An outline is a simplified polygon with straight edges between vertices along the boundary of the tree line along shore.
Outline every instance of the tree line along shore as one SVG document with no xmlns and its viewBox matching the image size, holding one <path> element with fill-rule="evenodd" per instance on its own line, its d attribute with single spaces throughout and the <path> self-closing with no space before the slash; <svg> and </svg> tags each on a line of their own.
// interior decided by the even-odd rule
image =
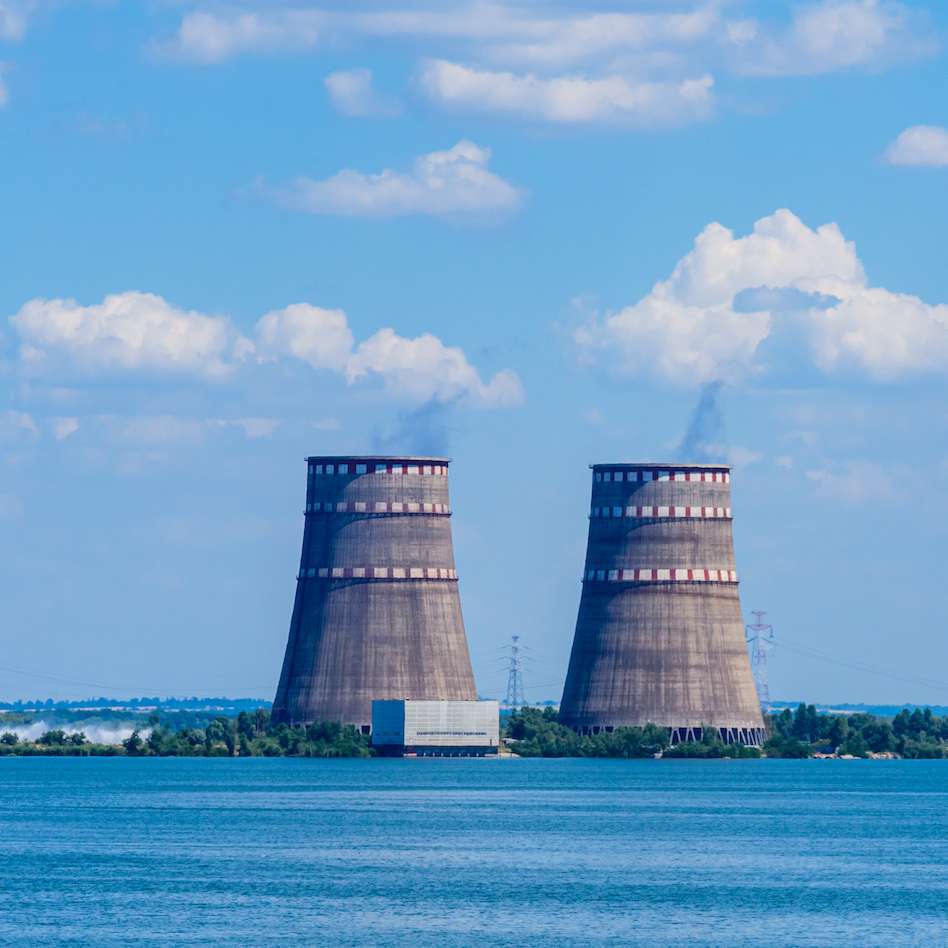
<svg viewBox="0 0 948 948">
<path fill-rule="evenodd" d="M 670 745 L 668 729 L 654 725 L 616 728 L 613 732 L 584 736 L 557 722 L 554 708 L 523 708 L 505 717 L 502 732 L 504 751 L 518 757 L 576 758 L 808 758 L 812 757 L 937 759 L 948 758 L 948 716 L 936 717 L 929 709 L 903 710 L 890 719 L 864 713 L 845 715 L 819 714 L 813 705 L 800 704 L 795 711 L 785 710 L 767 719 L 769 737 L 762 749 L 723 743 L 714 728 L 705 728 L 703 740 Z M 353 727 L 334 723 L 293 726 L 271 722 L 269 711 L 261 708 L 229 717 L 172 712 L 147 718 L 130 736 L 117 743 L 98 743 L 88 740 L 83 732 L 54 727 L 32 741 L 3 726 L 31 724 L 29 715 L 0 716 L 0 756 L 255 757 L 374 757 L 369 737 Z"/>
</svg>

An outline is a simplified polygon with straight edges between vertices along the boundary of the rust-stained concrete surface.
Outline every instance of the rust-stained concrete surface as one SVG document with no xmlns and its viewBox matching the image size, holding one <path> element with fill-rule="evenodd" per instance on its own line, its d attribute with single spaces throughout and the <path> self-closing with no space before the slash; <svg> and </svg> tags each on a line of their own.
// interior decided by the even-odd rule
<svg viewBox="0 0 948 948">
<path fill-rule="evenodd" d="M 735 570 L 730 517 L 702 516 L 701 510 L 731 508 L 728 468 L 718 465 L 606 464 L 593 466 L 592 508 L 610 507 L 610 515 L 591 517 L 585 570 L 582 593 L 571 657 L 560 710 L 561 721 L 580 730 L 653 723 L 679 729 L 707 725 L 726 730 L 728 738 L 758 744 L 762 720 L 746 647 L 737 582 L 672 580 L 622 581 L 622 570 Z M 638 516 L 642 507 L 678 508 L 679 516 Z"/>
<path fill-rule="evenodd" d="M 300 571 L 287 648 L 273 711 L 275 719 L 289 722 L 338 721 L 363 727 L 371 724 L 371 700 L 397 698 L 475 700 L 476 692 L 459 599 L 450 526 L 447 460 L 440 458 L 309 458 L 306 513 Z M 375 513 L 377 503 L 386 509 Z"/>
</svg>

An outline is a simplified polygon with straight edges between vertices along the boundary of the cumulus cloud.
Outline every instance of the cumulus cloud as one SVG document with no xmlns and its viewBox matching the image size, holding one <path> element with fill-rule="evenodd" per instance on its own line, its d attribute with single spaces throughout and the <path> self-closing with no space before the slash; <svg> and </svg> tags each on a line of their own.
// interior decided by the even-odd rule
<svg viewBox="0 0 948 948">
<path fill-rule="evenodd" d="M 443 106 L 475 111 L 487 111 L 560 123 L 588 123 L 593 122 L 641 126 L 669 125 L 706 118 L 711 114 L 713 79 L 707 75 L 678 82 L 637 82 L 618 75 L 595 78 L 579 76 L 544 78 L 535 75 L 481 70 L 442 60 L 433 60 L 425 65 L 420 81 L 429 97 Z"/>
<path fill-rule="evenodd" d="M 397 103 L 379 94 L 374 88 L 372 71 L 366 68 L 333 72 L 323 80 L 333 105 L 340 112 L 354 117 L 391 116 L 397 115 L 399 111 Z"/>
<path fill-rule="evenodd" d="M 684 386 L 763 373 L 783 349 L 798 346 L 806 359 L 824 373 L 855 372 L 886 381 L 916 373 L 948 371 L 948 306 L 927 303 L 916 297 L 869 286 L 854 246 L 833 223 L 811 229 L 787 209 L 756 221 L 752 233 L 740 238 L 717 222 L 707 226 L 667 280 L 659 282 L 639 302 L 582 326 L 574 337 L 584 358 L 610 358 L 621 372 L 631 375 L 653 375 Z"/>
<path fill-rule="evenodd" d="M 260 319 L 256 327 L 257 351 L 263 358 L 293 357 L 306 362 L 314 368 L 343 372 L 351 355 L 354 339 L 344 311 L 336 309 L 325 309 L 302 303 L 291 305 L 283 309 L 269 312 Z"/>
<path fill-rule="evenodd" d="M 345 315 L 341 310 L 326 310 L 304 304 L 297 304 L 266 314 L 257 325 L 258 350 L 263 358 L 294 357 L 318 369 L 327 369 L 344 375 L 350 385 L 374 377 L 396 397 L 409 401 L 441 401 L 464 400 L 470 404 L 492 407 L 516 404 L 524 398 L 521 384 L 514 372 L 502 371 L 485 383 L 460 348 L 446 345 L 434 335 L 426 333 L 416 338 L 404 338 L 390 328 L 380 330 L 356 346 Z"/>
<path fill-rule="evenodd" d="M 747 77 L 813 76 L 854 69 L 877 70 L 935 53 L 939 44 L 927 13 L 897 0 L 823 0 L 777 5 L 697 0 L 638 10 L 618 10 L 613 2 L 560 4 L 552 0 L 466 0 L 446 7 L 428 0 L 352 0 L 347 4 L 265 4 L 259 0 L 234 0 L 230 4 L 185 13 L 176 34 L 157 48 L 165 55 L 207 65 L 247 54 L 296 54 L 317 49 L 378 49 L 381 44 L 409 44 L 423 55 L 416 86 L 426 98 L 446 110 L 495 114 L 538 122 L 658 129 L 710 119 L 716 110 L 715 77 L 723 73 Z M 365 196 L 371 180 L 373 198 L 394 189 L 395 183 L 349 171 L 327 181 L 300 180 L 282 196 L 287 204 L 321 213 L 379 213 Z M 325 80 L 333 105 L 346 115 L 381 116 L 397 113 L 399 104 L 376 91 L 368 69 L 336 71 Z"/>
<path fill-rule="evenodd" d="M 937 126 L 918 125 L 908 128 L 901 132 L 886 150 L 885 157 L 888 163 L 893 165 L 939 167 L 948 167 L 948 128 Z"/>
<path fill-rule="evenodd" d="M 323 180 L 299 178 L 291 186 L 276 191 L 273 196 L 283 207 L 315 214 L 330 214 L 348 216 L 384 217 L 411 215 L 450 216 L 483 215 L 511 210 L 519 206 L 522 197 L 518 189 L 489 170 L 490 150 L 463 139 L 449 150 L 429 153 L 418 158 L 409 172 L 401 172 L 387 169 L 375 175 L 347 169 Z"/>
<path fill-rule="evenodd" d="M 825 0 L 825 2 L 796 7 L 788 28 L 775 29 L 750 18 L 732 26 L 730 37 L 736 69 L 745 73 L 763 76 L 817 75 L 857 67 L 876 68 L 900 61 L 927 55 L 935 51 L 937 45 L 925 31 L 923 16 L 912 11 L 904 4 L 890 0 Z"/>
<path fill-rule="evenodd" d="M 227 378 L 241 368 L 287 359 L 302 361 L 315 369 L 336 374 L 350 385 L 375 378 L 392 394 L 408 401 L 464 401 L 472 405 L 493 406 L 516 404 L 524 397 L 520 381 L 512 371 L 501 371 L 485 382 L 461 349 L 447 345 L 429 332 L 409 339 L 386 327 L 357 344 L 344 311 L 299 303 L 266 313 L 256 323 L 253 342 L 239 333 L 227 318 L 182 310 L 153 294 L 125 293 L 107 297 L 103 303 L 84 307 L 71 300 L 32 300 L 10 319 L 20 338 L 20 367 L 27 373 L 74 371 L 90 375 L 147 373 L 183 374 L 207 380 Z M 131 440 L 156 441 L 200 438 L 206 428 L 240 427 L 249 438 L 269 436 L 277 425 L 271 418 L 201 419 L 166 416 L 116 419 L 108 417 Z M 30 416 L 7 411 L 0 428 L 37 430 Z M 62 441 L 80 427 L 76 418 L 57 418 L 53 423 L 53 436 Z"/>
<path fill-rule="evenodd" d="M 20 339 L 20 357 L 24 366 L 36 372 L 51 371 L 66 367 L 89 373 L 108 371 L 133 372 L 166 372 L 210 378 L 221 378 L 231 373 L 236 362 L 246 355 L 250 344 L 235 330 L 228 319 L 177 308 L 157 295 L 138 292 L 126 292 L 107 296 L 99 305 L 83 306 L 70 299 L 34 299 L 24 305 L 10 320 Z"/>
<path fill-rule="evenodd" d="M 436 337 L 427 333 L 413 339 L 401 337 L 391 329 L 383 329 L 360 344 L 347 365 L 347 376 L 351 383 L 370 375 L 378 375 L 392 393 L 416 401 L 449 401 L 464 398 L 476 404 L 495 406 L 517 404 L 524 398 L 519 378 L 511 371 L 500 371 L 489 382 L 484 383 L 461 349 L 445 345 Z"/>
</svg>

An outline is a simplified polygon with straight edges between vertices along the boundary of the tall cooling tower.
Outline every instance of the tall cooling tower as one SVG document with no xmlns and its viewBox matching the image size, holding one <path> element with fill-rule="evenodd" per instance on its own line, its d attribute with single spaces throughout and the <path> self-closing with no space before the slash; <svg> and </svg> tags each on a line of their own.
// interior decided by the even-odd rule
<svg viewBox="0 0 948 948">
<path fill-rule="evenodd" d="M 582 593 L 570 662 L 560 709 L 560 720 L 583 733 L 599 733 L 619 726 L 652 723 L 670 728 L 673 741 L 700 739 L 704 725 L 717 728 L 725 741 L 757 746 L 764 740 L 763 722 L 747 653 L 733 549 L 729 467 L 721 465 L 602 464 L 593 466 L 592 504 Z"/>
<path fill-rule="evenodd" d="M 447 459 L 419 457 L 309 457 L 302 557 L 286 653 L 273 709 L 274 720 L 292 723 L 336 720 L 370 730 L 372 699 L 477 699 L 461 611 L 451 535 Z"/>
</svg>

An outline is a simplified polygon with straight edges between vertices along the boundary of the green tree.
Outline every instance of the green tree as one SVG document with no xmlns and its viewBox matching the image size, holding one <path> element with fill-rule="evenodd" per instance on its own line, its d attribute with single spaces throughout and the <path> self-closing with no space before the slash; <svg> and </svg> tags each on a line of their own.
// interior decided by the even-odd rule
<svg viewBox="0 0 948 948">
<path fill-rule="evenodd" d="M 866 723 L 861 729 L 859 733 L 870 751 L 878 753 L 891 751 L 895 748 L 896 740 L 892 727 L 888 722 L 874 718 Z"/>
<path fill-rule="evenodd" d="M 825 730 L 825 738 L 831 744 L 834 749 L 841 745 L 846 738 L 849 730 L 849 725 L 845 716 L 841 715 L 833 715 L 830 719 L 828 725 Z"/>
<path fill-rule="evenodd" d="M 794 714 L 790 735 L 800 741 L 805 742 L 812 742 L 819 739 L 821 730 L 820 717 L 814 706 L 801 703 Z"/>
<path fill-rule="evenodd" d="M 861 731 L 852 731 L 848 736 L 839 749 L 839 753 L 859 757 L 866 757 L 870 750 L 868 743 L 863 736 Z"/>
<path fill-rule="evenodd" d="M 148 747 L 136 729 L 126 740 L 122 742 L 128 756 L 136 757 L 148 755 Z"/>
<path fill-rule="evenodd" d="M 37 743 L 45 746 L 58 745 L 63 745 L 66 741 L 66 734 L 64 730 L 58 729 L 46 731 L 39 739 Z"/>
<path fill-rule="evenodd" d="M 784 736 L 775 733 L 764 745 L 764 754 L 768 757 L 776 757 L 792 759 L 810 758 L 812 751 L 811 745 L 791 736 Z"/>
</svg>

